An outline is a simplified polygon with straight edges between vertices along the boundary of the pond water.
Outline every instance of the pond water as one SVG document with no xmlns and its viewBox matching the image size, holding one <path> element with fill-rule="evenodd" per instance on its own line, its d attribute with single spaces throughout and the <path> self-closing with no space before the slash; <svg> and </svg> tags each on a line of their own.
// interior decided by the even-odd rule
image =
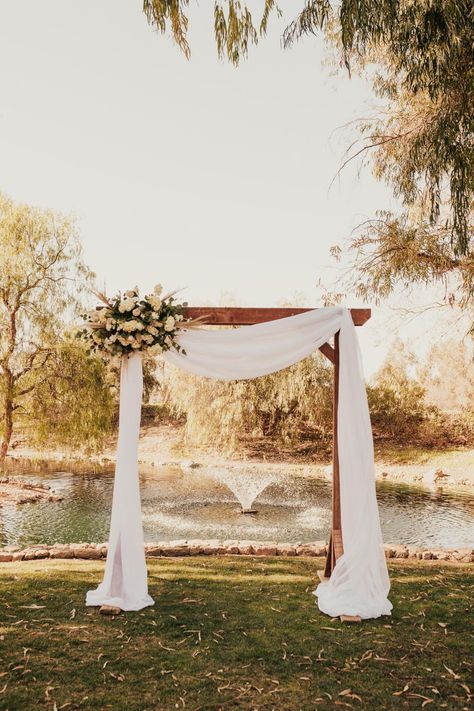
<svg viewBox="0 0 474 711">
<path fill-rule="evenodd" d="M 327 538 L 330 524 L 331 488 L 328 482 L 307 477 L 272 475 L 214 468 L 210 469 L 182 470 L 178 468 L 160 468 L 152 475 L 141 475 L 141 489 L 145 540 L 149 542 L 179 539 L 231 539 L 286 542 L 308 542 Z M 61 502 L 44 502 L 17 506 L 4 504 L 0 509 L 0 545 L 45 543 L 100 542 L 107 540 L 113 487 L 113 474 L 81 474 L 69 472 L 25 473 L 17 478 L 47 484 L 64 497 Z M 401 543 L 429 547 L 470 547 L 474 545 L 474 496 L 424 491 L 413 487 L 383 483 L 376 486 L 385 543 Z M 242 515 L 242 506 L 258 512 Z"/>
</svg>

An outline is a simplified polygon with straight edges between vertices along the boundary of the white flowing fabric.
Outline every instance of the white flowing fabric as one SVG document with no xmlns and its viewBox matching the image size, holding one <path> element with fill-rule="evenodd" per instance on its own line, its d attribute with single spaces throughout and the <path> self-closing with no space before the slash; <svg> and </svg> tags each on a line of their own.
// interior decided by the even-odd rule
<svg viewBox="0 0 474 711">
<path fill-rule="evenodd" d="M 344 614 L 371 618 L 390 613 L 391 605 L 387 598 L 390 585 L 383 549 L 375 487 L 372 434 L 355 328 L 349 310 L 338 307 L 310 311 L 296 316 L 232 330 L 191 329 L 180 334 L 179 341 L 187 355 L 170 350 L 164 356 L 166 361 L 197 375 L 222 380 L 250 379 L 277 371 L 295 363 L 309 355 L 339 330 L 340 360 L 338 426 L 342 530 L 344 553 L 338 560 L 329 581 L 320 584 L 316 591 L 320 610 L 332 616 Z M 123 364 L 121 388 L 119 445 L 109 547 L 104 580 L 97 590 L 88 593 L 87 604 L 115 604 L 125 610 L 138 609 L 153 603 L 147 592 L 136 461 L 142 381 L 140 355 L 135 355 Z"/>
<path fill-rule="evenodd" d="M 92 606 L 99 605 L 117 606 L 126 611 L 139 610 L 154 603 L 147 590 L 147 573 L 145 557 L 138 472 L 138 447 L 143 383 L 142 358 L 138 353 L 128 358 L 122 358 L 120 391 L 119 432 L 108 552 L 103 581 L 96 590 L 88 591 L 85 604 Z"/>
</svg>

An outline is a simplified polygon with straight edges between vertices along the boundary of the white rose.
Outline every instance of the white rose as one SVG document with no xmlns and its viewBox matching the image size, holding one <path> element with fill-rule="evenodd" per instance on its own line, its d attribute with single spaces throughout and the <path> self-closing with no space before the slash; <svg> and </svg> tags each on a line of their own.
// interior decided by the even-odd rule
<svg viewBox="0 0 474 711">
<path fill-rule="evenodd" d="M 129 320 L 131 321 L 126 321 L 121 325 L 122 330 L 129 333 L 138 330 L 143 330 L 144 326 L 143 323 L 140 322 L 136 320 Z"/>
<path fill-rule="evenodd" d="M 175 325 L 175 320 L 172 316 L 168 316 L 165 322 L 164 327 L 165 331 L 169 331 L 168 332 L 173 330 Z"/>
<path fill-rule="evenodd" d="M 136 302 L 136 297 L 124 299 L 120 304 L 119 307 L 120 312 L 123 313 L 127 311 L 131 311 L 135 308 Z"/>
<path fill-rule="evenodd" d="M 152 307 L 154 311 L 159 311 L 159 310 L 161 306 L 161 299 L 157 296 L 153 295 L 149 295 L 151 296 L 148 296 L 148 301 L 149 303 Z"/>
<path fill-rule="evenodd" d="M 166 336 L 165 338 L 165 342 L 170 348 L 172 345 L 172 339 L 168 336 Z"/>
<path fill-rule="evenodd" d="M 150 325 L 149 324 L 146 328 L 147 332 L 154 335 L 158 335 L 158 331 L 154 326 Z"/>
<path fill-rule="evenodd" d="M 157 344 L 154 345 L 148 349 L 148 353 L 153 356 L 161 354 L 162 350 L 162 349 L 161 345 Z"/>
<path fill-rule="evenodd" d="M 132 343 L 132 349 L 137 349 L 141 347 L 141 344 L 136 342 Z"/>
</svg>

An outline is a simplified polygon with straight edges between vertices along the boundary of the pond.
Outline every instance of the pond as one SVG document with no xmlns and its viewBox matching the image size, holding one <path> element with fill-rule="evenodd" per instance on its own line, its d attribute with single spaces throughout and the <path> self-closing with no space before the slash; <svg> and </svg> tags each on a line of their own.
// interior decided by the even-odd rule
<svg viewBox="0 0 474 711">
<path fill-rule="evenodd" d="M 331 488 L 329 482 L 307 477 L 275 475 L 215 468 L 191 470 L 162 467 L 152 475 L 141 475 L 141 488 L 145 541 L 152 542 L 185 539 L 228 539 L 287 542 L 308 542 L 327 538 L 330 524 Z M 113 487 L 113 474 L 81 474 L 62 471 L 16 475 L 20 479 L 47 484 L 64 497 L 61 502 L 43 502 L 18 506 L 5 504 L 0 509 L 0 545 L 41 543 L 102 542 L 107 540 Z M 426 491 L 412 487 L 383 482 L 376 486 L 385 543 L 401 543 L 427 547 L 470 547 L 474 545 L 474 496 Z M 242 508 L 252 509 L 254 513 L 242 514 Z"/>
</svg>

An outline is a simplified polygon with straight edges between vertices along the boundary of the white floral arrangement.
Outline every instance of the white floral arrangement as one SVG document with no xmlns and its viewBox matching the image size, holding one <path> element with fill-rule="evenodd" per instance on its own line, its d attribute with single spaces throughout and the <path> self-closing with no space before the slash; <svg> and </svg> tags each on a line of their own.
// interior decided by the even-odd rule
<svg viewBox="0 0 474 711">
<path fill-rule="evenodd" d="M 174 298 L 175 291 L 162 297 L 162 286 L 157 284 L 152 294 L 140 297 L 138 288 L 118 294 L 109 300 L 103 293 L 97 294 L 103 304 L 93 311 L 83 314 L 84 324 L 76 333 L 77 337 L 83 340 L 88 344 L 90 351 L 111 356 L 123 356 L 138 352 L 145 352 L 149 355 L 154 356 L 171 349 L 186 354 L 177 341 L 178 332 L 190 323 L 190 319 L 186 319 L 183 312 L 187 304 L 176 302 Z"/>
</svg>

